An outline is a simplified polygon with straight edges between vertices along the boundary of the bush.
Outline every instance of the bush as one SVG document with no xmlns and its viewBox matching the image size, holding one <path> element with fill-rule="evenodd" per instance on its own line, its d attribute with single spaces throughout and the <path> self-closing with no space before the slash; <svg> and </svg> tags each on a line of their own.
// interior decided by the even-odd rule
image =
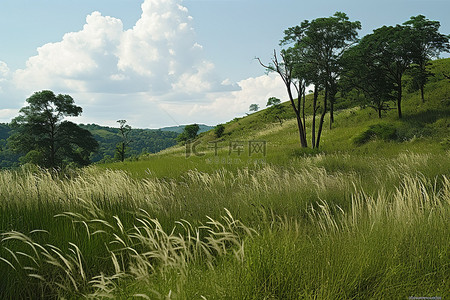
<svg viewBox="0 0 450 300">
<path fill-rule="evenodd" d="M 395 126 L 391 124 L 387 124 L 381 123 L 382 124 L 377 124 L 369 126 L 369 128 L 364 131 L 353 138 L 353 143 L 356 145 L 361 145 L 366 143 L 375 138 L 381 139 L 385 141 L 394 140 L 398 140 L 397 130 Z"/>
<path fill-rule="evenodd" d="M 225 130 L 225 126 L 223 124 L 219 124 L 215 127 L 214 132 L 216 137 L 219 138 L 222 136 Z"/>
</svg>

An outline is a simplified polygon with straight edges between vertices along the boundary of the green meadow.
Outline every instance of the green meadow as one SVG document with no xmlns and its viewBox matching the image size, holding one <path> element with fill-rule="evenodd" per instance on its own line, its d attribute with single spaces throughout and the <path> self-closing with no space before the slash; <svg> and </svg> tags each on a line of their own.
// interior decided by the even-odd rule
<svg viewBox="0 0 450 300">
<path fill-rule="evenodd" d="M 99 164 L 80 169 L 54 172 L 27 165 L 15 170 L 1 170 L 0 178 L 0 299 L 62 298 L 71 299 L 348 299 L 407 299 L 411 297 L 450 297 L 450 111 L 450 83 L 438 73 L 450 69 L 450 59 L 435 61 L 432 66 L 437 74 L 425 88 L 426 101 L 422 103 L 419 93 L 406 93 L 403 100 L 404 118 L 399 120 L 395 110 L 390 111 L 380 120 L 373 109 L 343 106 L 335 114 L 335 122 L 330 130 L 327 115 L 320 149 L 301 149 L 295 119 L 289 113 L 281 125 L 266 109 L 225 124 L 225 134 L 218 140 L 212 131 L 201 134 L 195 143 L 177 146 L 124 163 Z M 305 126 L 310 127 L 311 116 Z"/>
</svg>

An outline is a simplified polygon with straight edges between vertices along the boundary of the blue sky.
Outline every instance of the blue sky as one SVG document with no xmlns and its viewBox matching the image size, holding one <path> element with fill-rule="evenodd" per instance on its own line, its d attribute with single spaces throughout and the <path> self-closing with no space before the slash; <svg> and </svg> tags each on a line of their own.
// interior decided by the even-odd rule
<svg viewBox="0 0 450 300">
<path fill-rule="evenodd" d="M 283 30 L 306 19 L 329 16 L 341 10 L 352 19 L 362 22 L 360 37 L 383 25 L 394 25 L 408 20 L 410 16 L 422 14 L 432 20 L 441 21 L 441 33 L 450 34 L 450 0 L 373 1 L 335 0 L 300 1 L 288 0 L 79 0 L 0 0 L 0 122 L 9 122 L 24 104 L 25 99 L 35 91 L 50 89 L 58 93 L 70 94 L 84 110 L 83 116 L 74 121 L 114 126 L 117 119 L 127 119 L 133 127 L 151 128 L 196 122 L 213 125 L 244 115 L 251 103 L 257 103 L 263 107 L 268 97 L 275 96 L 286 99 L 281 81 L 275 75 L 267 76 L 254 58 L 260 57 L 267 62 L 283 35 Z"/>
</svg>

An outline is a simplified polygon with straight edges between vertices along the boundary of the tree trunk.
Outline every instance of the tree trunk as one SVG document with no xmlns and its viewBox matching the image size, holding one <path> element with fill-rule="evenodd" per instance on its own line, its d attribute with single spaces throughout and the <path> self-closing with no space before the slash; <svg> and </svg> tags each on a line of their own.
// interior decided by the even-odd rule
<svg viewBox="0 0 450 300">
<path fill-rule="evenodd" d="M 286 84 L 286 86 L 291 105 L 294 111 L 296 116 L 299 133 L 300 142 L 302 148 L 306 148 L 307 146 L 306 136 L 305 133 L 300 114 L 300 108 L 297 108 L 294 101 L 291 88 L 289 84 Z"/>
<path fill-rule="evenodd" d="M 316 84 L 314 88 L 313 108 L 313 110 L 312 127 L 311 131 L 312 135 L 312 147 L 314 148 L 316 147 L 315 140 L 315 126 L 317 107 L 318 89 Z"/>
<path fill-rule="evenodd" d="M 422 83 L 420 87 L 421 95 L 422 103 L 425 103 L 424 92 L 424 86 Z"/>
<path fill-rule="evenodd" d="M 397 102 L 398 116 L 400 120 L 402 117 L 401 103 L 402 97 L 402 87 L 401 83 L 400 83 L 397 88 Z"/>
<path fill-rule="evenodd" d="M 302 130 L 299 130 L 299 134 L 301 146 L 302 148 L 306 148 L 307 147 L 307 143 L 304 130 L 303 131 L 303 126 L 302 121 L 300 115 L 301 114 L 296 114 L 297 124 L 299 129 L 302 128 Z"/>
<path fill-rule="evenodd" d="M 325 87 L 324 104 L 323 110 L 322 112 L 319 123 L 319 127 L 317 136 L 316 147 L 314 148 L 319 148 L 320 143 L 320 139 L 322 131 L 324 120 L 326 114 L 327 108 L 328 87 L 328 86 Z"/>
<path fill-rule="evenodd" d="M 378 116 L 380 120 L 382 117 L 382 110 L 380 107 L 378 110 Z"/>
<path fill-rule="evenodd" d="M 329 126 L 330 130 L 332 129 L 332 125 L 334 122 L 334 96 L 332 95 L 330 95 L 330 124 Z"/>
<path fill-rule="evenodd" d="M 305 129 L 305 133 L 306 131 L 306 119 L 305 114 L 306 98 L 306 84 L 304 84 L 303 87 L 303 103 L 302 112 L 303 122 Z"/>
<path fill-rule="evenodd" d="M 51 168 L 55 168 L 56 154 L 55 139 L 56 131 L 55 129 L 56 125 L 52 123 L 50 125 L 50 144 L 51 142 L 50 149 L 50 166 Z"/>
<path fill-rule="evenodd" d="M 123 141 L 122 145 L 121 154 L 121 162 L 124 162 L 125 156 L 125 144 Z"/>
</svg>

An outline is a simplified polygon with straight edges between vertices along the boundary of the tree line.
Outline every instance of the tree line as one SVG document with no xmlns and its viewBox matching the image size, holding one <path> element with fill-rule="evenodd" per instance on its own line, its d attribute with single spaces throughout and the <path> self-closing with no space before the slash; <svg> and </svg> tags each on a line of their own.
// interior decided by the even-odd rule
<svg viewBox="0 0 450 300">
<path fill-rule="evenodd" d="M 312 105 L 311 144 L 312 148 L 319 148 L 325 117 L 329 112 L 331 130 L 334 119 L 334 109 L 338 92 L 345 94 L 352 90 L 362 94 L 362 98 L 366 105 L 375 109 L 381 119 L 383 112 L 393 108 L 390 103 L 395 102 L 399 118 L 402 118 L 403 75 L 410 76 L 412 86 L 421 92 L 421 100 L 425 102 L 424 87 L 432 74 L 426 69 L 430 60 L 438 57 L 440 53 L 450 51 L 449 36 L 439 33 L 440 23 L 428 19 L 422 15 L 412 17 L 401 25 L 380 27 L 361 39 L 357 36 L 362 24 L 358 21 L 351 21 L 344 12 L 336 12 L 333 16 L 304 21 L 284 31 L 284 36 L 279 45 L 283 47 L 279 54 L 275 50 L 270 63 L 264 63 L 258 58 L 259 63 L 269 72 L 276 72 L 284 82 L 290 103 L 296 117 L 301 147 L 308 147 L 305 110 L 306 104 L 306 87 L 314 85 Z M 319 94 L 324 94 L 320 101 Z"/>
</svg>

